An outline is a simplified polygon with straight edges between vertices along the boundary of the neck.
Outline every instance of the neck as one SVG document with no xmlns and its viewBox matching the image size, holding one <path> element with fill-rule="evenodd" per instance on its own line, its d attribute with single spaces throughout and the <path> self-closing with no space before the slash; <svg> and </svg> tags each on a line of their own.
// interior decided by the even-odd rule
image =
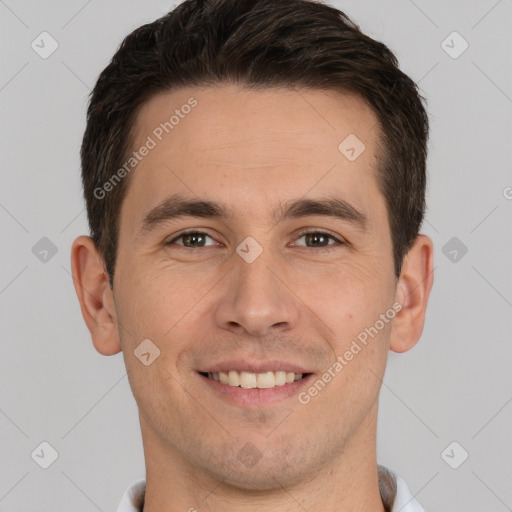
<svg viewBox="0 0 512 512">
<path fill-rule="evenodd" d="M 247 489 L 236 484 L 236 475 L 229 474 L 222 480 L 208 468 L 195 466 L 174 448 L 163 442 L 149 424 L 140 416 L 146 463 L 146 488 L 144 512 L 181 512 L 185 511 L 236 512 L 240 510 L 247 512 L 294 512 L 301 510 L 316 512 L 385 512 L 380 490 L 375 441 L 376 437 L 376 410 L 364 420 L 362 425 L 346 444 L 342 451 L 312 470 L 306 479 L 285 481 L 275 474 L 272 478 L 273 484 L 263 489 Z"/>
</svg>

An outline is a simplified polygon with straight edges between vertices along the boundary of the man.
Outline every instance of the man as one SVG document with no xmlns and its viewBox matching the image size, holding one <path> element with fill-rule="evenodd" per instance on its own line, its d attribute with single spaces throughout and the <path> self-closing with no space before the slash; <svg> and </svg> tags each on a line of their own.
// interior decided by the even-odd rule
<svg viewBox="0 0 512 512">
<path fill-rule="evenodd" d="M 376 463 L 377 400 L 389 351 L 403 352 L 413 347 L 421 335 L 432 278 L 432 241 L 419 233 L 424 211 L 425 171 L 428 119 L 415 84 L 398 69 L 396 59 L 386 46 L 367 37 L 342 13 L 322 3 L 299 0 L 187 0 L 165 16 L 130 33 L 99 78 L 91 97 L 81 155 L 83 185 L 92 237 L 77 237 L 72 248 L 72 272 L 82 312 L 96 349 L 106 356 L 122 350 L 131 388 L 138 405 L 147 478 L 132 485 L 123 497 L 119 512 L 234 511 L 422 511 L 403 479 Z"/>
</svg>

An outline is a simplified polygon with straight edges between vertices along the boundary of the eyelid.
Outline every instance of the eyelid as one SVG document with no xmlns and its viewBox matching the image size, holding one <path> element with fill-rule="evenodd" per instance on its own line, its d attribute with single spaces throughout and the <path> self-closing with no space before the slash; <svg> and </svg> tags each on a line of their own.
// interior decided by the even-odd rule
<svg viewBox="0 0 512 512">
<path fill-rule="evenodd" d="M 346 245 L 347 241 L 342 237 L 333 235 L 330 232 L 320 228 L 303 228 L 295 237 L 296 240 L 308 234 L 320 234 L 330 238 L 336 242 L 341 245 Z M 193 233 L 203 234 L 209 237 L 213 240 L 215 240 L 215 237 L 209 233 L 209 231 L 205 228 L 189 228 L 172 236 L 172 238 L 165 242 L 165 245 L 169 245 L 175 243 L 179 239 L 184 236 L 188 234 Z M 312 247 L 309 249 L 326 249 L 336 244 L 329 244 L 328 246 L 322 247 Z"/>
<path fill-rule="evenodd" d="M 208 230 L 204 228 L 188 228 L 174 235 L 170 239 L 163 243 L 166 245 L 170 245 L 169 244 L 175 243 L 175 241 L 188 234 L 192 233 L 196 233 L 203 234 L 209 237 L 213 240 L 215 240 L 214 236 L 210 234 Z"/>
<path fill-rule="evenodd" d="M 320 228 L 307 228 L 301 231 L 300 231 L 296 238 L 300 238 L 305 235 L 310 234 L 321 234 L 326 236 L 334 240 L 340 244 L 347 244 L 347 241 L 342 237 L 336 235 L 336 236 L 332 234 L 328 231 L 326 231 Z M 324 249 L 330 246 L 320 247 L 316 249 Z"/>
</svg>

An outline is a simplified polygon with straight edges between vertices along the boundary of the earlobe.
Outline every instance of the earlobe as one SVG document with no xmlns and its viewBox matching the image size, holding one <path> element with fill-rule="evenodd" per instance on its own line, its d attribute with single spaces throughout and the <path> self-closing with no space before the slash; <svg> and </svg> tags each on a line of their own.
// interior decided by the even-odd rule
<svg viewBox="0 0 512 512">
<path fill-rule="evenodd" d="M 427 235 L 419 235 L 404 259 L 395 298 L 402 306 L 401 310 L 396 316 L 394 320 L 390 343 L 390 350 L 397 352 L 404 352 L 412 348 L 420 338 L 423 328 L 428 300 L 433 282 L 433 242 Z"/>
<path fill-rule="evenodd" d="M 122 350 L 120 342 L 113 293 L 110 287 L 104 267 L 103 260 L 92 239 L 87 236 L 80 236 L 73 243 L 71 253 L 71 264 L 74 287 L 79 301 L 83 318 L 91 334 L 93 343 L 97 351 L 104 355 L 114 355 Z"/>
</svg>

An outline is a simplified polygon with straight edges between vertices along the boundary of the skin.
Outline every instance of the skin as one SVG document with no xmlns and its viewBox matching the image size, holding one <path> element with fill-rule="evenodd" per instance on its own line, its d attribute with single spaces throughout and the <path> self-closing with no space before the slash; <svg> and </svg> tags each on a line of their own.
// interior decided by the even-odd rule
<svg viewBox="0 0 512 512">
<path fill-rule="evenodd" d="M 137 166 L 121 209 L 119 241 L 113 292 L 109 287 L 102 259 L 89 236 L 79 236 L 72 246 L 72 273 L 83 316 L 98 352 L 109 356 L 122 350 L 132 390 L 138 406 L 145 456 L 147 485 L 144 512 L 200 510 L 211 511 L 384 511 L 378 488 L 376 449 L 378 397 L 389 351 L 404 352 L 413 347 L 421 335 L 432 279 L 433 253 L 431 239 L 420 234 L 405 258 L 400 279 L 394 277 L 391 238 L 384 198 L 376 185 L 379 126 L 373 112 L 356 96 L 332 91 L 271 89 L 252 91 L 231 85 L 187 88 L 156 95 L 141 109 L 133 131 L 133 148 L 138 148 L 161 122 L 193 96 L 199 103 Z M 307 404 L 301 404 L 295 396 L 257 407 L 233 405 L 204 383 L 196 371 L 233 357 L 259 361 L 277 359 L 300 364 L 320 377 L 366 328 L 372 326 L 397 301 L 402 310 Z M 236 213 L 233 220 L 186 218 L 165 222 L 143 237 L 135 236 L 145 214 L 168 196 L 178 192 L 191 198 L 226 202 Z M 294 199 L 327 196 L 341 197 L 368 217 L 366 230 L 345 220 L 316 215 L 276 223 L 270 216 L 278 204 Z M 352 132 L 365 144 L 365 151 L 352 163 L 337 149 L 340 142 Z M 134 355 L 135 348 L 147 337 L 160 348 L 160 356 L 146 367 Z M 249 235 L 264 249 L 256 260 L 248 264 L 235 249 Z M 165 245 L 187 228 L 196 228 L 211 237 L 186 248 L 184 239 Z M 299 232 L 303 228 L 324 230 L 335 238 L 313 243 Z M 261 457 L 252 466 L 237 457 L 246 443 Z"/>
</svg>

